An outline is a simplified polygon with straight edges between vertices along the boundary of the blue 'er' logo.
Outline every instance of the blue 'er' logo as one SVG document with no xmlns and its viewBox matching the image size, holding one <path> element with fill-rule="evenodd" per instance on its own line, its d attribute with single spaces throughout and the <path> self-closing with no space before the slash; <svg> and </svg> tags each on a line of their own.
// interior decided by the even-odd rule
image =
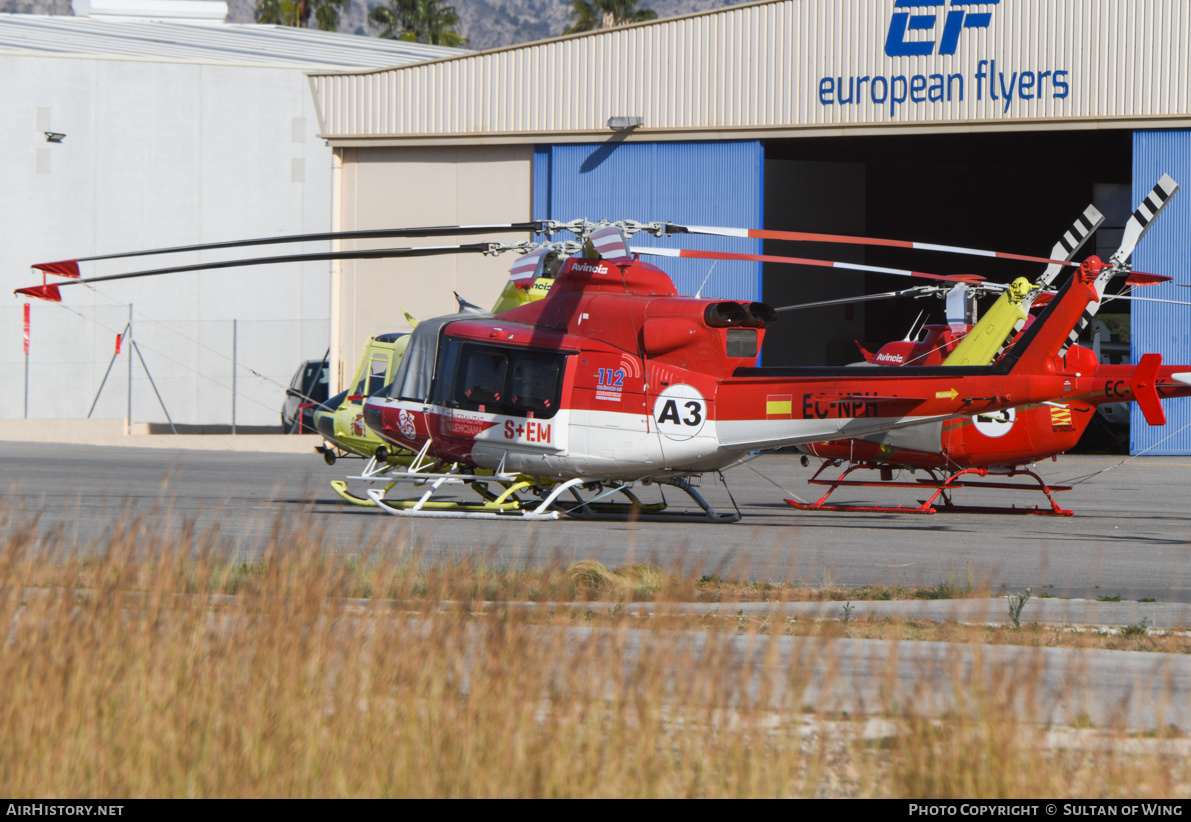
<svg viewBox="0 0 1191 822">
<path fill-rule="evenodd" d="M 912 11 L 894 11 L 886 39 L 885 52 L 890 57 L 930 55 L 936 53 L 942 55 L 952 55 L 956 53 L 960 33 L 967 28 L 988 28 L 991 20 L 991 12 L 970 12 L 967 7 L 999 5 L 1000 0 L 895 0 L 894 9 L 911 9 Z M 933 35 L 936 28 L 939 7 L 947 7 L 942 34 L 938 41 L 921 39 L 907 40 L 907 33 L 930 30 Z"/>
</svg>

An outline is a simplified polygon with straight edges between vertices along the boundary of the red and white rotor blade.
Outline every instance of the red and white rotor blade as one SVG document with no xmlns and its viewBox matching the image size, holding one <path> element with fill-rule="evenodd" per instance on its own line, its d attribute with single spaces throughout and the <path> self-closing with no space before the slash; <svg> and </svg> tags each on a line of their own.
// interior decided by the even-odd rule
<svg viewBox="0 0 1191 822">
<path fill-rule="evenodd" d="M 586 236 L 588 240 L 599 254 L 601 258 L 615 263 L 626 262 L 630 261 L 630 251 L 626 237 L 619 227 L 610 224 L 598 226 Z"/>
<path fill-rule="evenodd" d="M 922 278 L 940 281 L 965 283 L 980 282 L 985 279 L 977 275 L 955 275 L 947 276 L 909 270 L 842 262 L 783 256 L 712 251 L 689 249 L 677 249 L 633 246 L 629 250 L 635 254 L 680 258 L 741 261 L 754 261 L 824 267 L 908 277 Z"/>
<path fill-rule="evenodd" d="M 533 285 L 538 275 L 543 258 L 552 250 L 549 246 L 543 246 L 529 252 L 515 261 L 510 270 L 510 280 L 517 288 L 528 288 Z"/>
<path fill-rule="evenodd" d="M 1173 278 L 1169 276 L 1153 274 L 1137 271 L 1130 271 L 1127 276 L 1126 283 L 1128 286 L 1135 287 L 1145 286 L 1163 283 L 1171 281 Z"/>
<path fill-rule="evenodd" d="M 669 234 L 684 233 L 732 237 L 875 246 L 901 248 L 943 252 L 971 256 L 1006 259 L 1045 264 L 1077 267 L 1077 264 L 1062 260 L 940 244 L 818 233 L 757 229 L 699 226 L 687 226 L 665 223 L 665 231 Z"/>
<path fill-rule="evenodd" d="M 62 261 L 43 263 L 35 263 L 31 267 L 46 273 L 68 278 L 77 279 L 81 276 L 78 260 L 64 260 Z"/>
<path fill-rule="evenodd" d="M 16 289 L 13 294 L 54 302 L 62 302 L 58 286 L 54 284 L 45 284 L 42 285 Z"/>
</svg>

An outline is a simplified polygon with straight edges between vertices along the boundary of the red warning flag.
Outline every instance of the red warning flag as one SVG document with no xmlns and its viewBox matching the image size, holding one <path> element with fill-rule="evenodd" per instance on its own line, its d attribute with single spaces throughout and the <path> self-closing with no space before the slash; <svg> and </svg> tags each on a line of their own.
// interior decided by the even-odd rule
<svg viewBox="0 0 1191 822">
<path fill-rule="evenodd" d="M 25 302 L 24 306 L 23 329 L 23 341 L 24 353 L 26 357 L 29 353 L 30 337 L 30 304 Z"/>
<path fill-rule="evenodd" d="M 115 349 L 115 353 L 118 355 L 121 351 L 122 334 L 117 334 L 116 336 Z"/>
</svg>

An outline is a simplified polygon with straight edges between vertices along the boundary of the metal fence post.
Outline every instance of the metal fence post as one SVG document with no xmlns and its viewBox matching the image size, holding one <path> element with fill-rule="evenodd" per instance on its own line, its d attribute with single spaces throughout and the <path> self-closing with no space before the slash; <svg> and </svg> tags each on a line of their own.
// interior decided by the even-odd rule
<svg viewBox="0 0 1191 822">
<path fill-rule="evenodd" d="M 233 348 L 232 401 L 231 430 L 233 436 L 236 432 L 236 403 L 237 381 L 237 368 L 238 324 L 238 320 L 233 319 Z"/>
<path fill-rule="evenodd" d="M 131 346 L 131 342 L 133 338 L 133 306 L 130 302 L 129 307 L 129 315 L 127 336 L 128 348 L 128 373 L 127 396 L 127 413 L 126 434 L 131 435 L 132 431 L 132 382 L 133 362 Z"/>
</svg>

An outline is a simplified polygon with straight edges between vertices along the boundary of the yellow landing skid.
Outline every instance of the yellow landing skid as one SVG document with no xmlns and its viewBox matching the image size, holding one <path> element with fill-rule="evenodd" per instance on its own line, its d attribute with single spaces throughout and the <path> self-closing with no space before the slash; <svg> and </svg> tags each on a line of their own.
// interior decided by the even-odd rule
<svg viewBox="0 0 1191 822">
<path fill-rule="evenodd" d="M 363 507 L 375 507 L 376 503 L 373 502 L 371 498 L 357 496 L 348 491 L 346 482 L 341 480 L 330 481 L 331 489 L 343 500 L 351 504 Z M 396 482 L 387 485 L 384 490 L 386 493 Z"/>
<path fill-rule="evenodd" d="M 486 484 L 478 481 L 471 484 L 472 489 L 485 500 L 490 503 L 498 505 L 504 504 L 511 496 L 514 501 L 519 502 L 514 495 L 517 491 L 532 487 L 536 484 L 531 481 L 521 480 L 505 487 L 503 493 L 497 495 L 488 489 Z"/>
<path fill-rule="evenodd" d="M 474 503 L 466 503 L 459 501 L 425 501 L 418 507 L 422 510 L 454 511 L 465 512 L 495 512 L 520 510 L 521 506 L 520 500 L 513 500 L 501 503 L 490 502 Z M 405 510 L 412 509 L 421 501 L 417 499 L 396 500 L 386 499 L 382 503 L 388 507 Z"/>
<path fill-rule="evenodd" d="M 523 480 L 509 485 L 498 495 L 494 495 L 483 482 L 471 483 L 471 488 L 485 500 L 481 503 L 467 503 L 460 501 L 426 501 L 419 507 L 426 509 L 488 512 L 519 510 L 522 506 L 522 501 L 515 496 L 516 492 L 534 486 L 533 482 Z M 418 504 L 418 500 L 391 500 L 385 499 L 384 503 L 395 508 L 409 509 Z M 392 487 L 393 483 L 386 487 L 385 491 Z"/>
</svg>

